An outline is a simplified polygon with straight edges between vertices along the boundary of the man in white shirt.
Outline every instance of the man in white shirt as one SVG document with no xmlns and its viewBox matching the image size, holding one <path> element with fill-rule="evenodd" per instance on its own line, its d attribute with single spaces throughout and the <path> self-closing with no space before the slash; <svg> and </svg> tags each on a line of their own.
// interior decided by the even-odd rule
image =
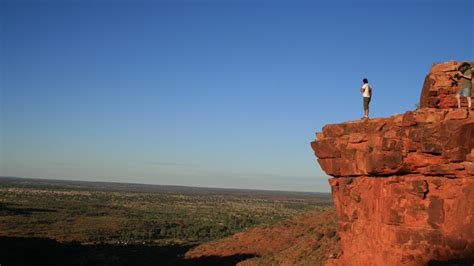
<svg viewBox="0 0 474 266">
<path fill-rule="evenodd" d="M 364 78 L 363 81 L 363 85 L 360 90 L 360 91 L 363 95 L 363 101 L 364 113 L 364 117 L 361 119 L 368 119 L 369 117 L 369 104 L 371 99 L 372 93 L 372 89 L 368 83 L 368 82 L 367 78 Z"/>
</svg>

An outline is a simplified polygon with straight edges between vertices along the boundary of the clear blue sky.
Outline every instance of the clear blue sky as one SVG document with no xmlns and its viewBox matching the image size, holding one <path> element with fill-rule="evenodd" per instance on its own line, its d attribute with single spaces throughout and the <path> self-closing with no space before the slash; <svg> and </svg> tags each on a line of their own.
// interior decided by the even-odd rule
<svg viewBox="0 0 474 266">
<path fill-rule="evenodd" d="M 357 119 L 362 116 L 361 81 L 366 76 L 374 88 L 371 116 L 387 116 L 413 109 L 418 101 L 423 80 L 432 63 L 450 60 L 474 60 L 474 51 L 472 13 L 473 1 L 273 1 L 148 1 L 139 3 L 103 1 L 4 1 L 0 4 L 1 34 L 1 129 L 1 175 L 8 176 L 200 186 L 312 191 L 328 191 L 327 178 L 317 164 L 309 144 L 325 124 Z"/>
</svg>

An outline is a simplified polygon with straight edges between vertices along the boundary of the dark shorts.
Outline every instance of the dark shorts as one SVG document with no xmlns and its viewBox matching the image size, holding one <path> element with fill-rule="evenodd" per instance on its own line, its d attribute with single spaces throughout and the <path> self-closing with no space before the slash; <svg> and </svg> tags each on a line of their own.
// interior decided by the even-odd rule
<svg viewBox="0 0 474 266">
<path fill-rule="evenodd" d="M 369 105 L 371 98 L 372 97 L 363 97 L 363 104 L 364 110 L 368 110 L 369 109 Z"/>
</svg>

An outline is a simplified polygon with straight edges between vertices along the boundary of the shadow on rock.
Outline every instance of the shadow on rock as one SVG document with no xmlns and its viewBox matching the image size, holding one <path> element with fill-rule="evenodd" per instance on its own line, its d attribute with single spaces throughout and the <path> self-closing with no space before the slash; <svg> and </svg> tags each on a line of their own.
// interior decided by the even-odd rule
<svg viewBox="0 0 474 266">
<path fill-rule="evenodd" d="M 166 246 L 142 245 L 119 245 L 105 244 L 83 245 L 78 242 L 61 243 L 55 240 L 47 238 L 40 238 L 0 237 L 0 265 L 112 265 L 217 265 L 234 265 L 240 261 L 256 256 L 253 254 L 242 254 L 223 257 L 215 256 L 203 257 L 192 259 L 185 259 L 184 254 L 195 245 L 170 245 Z"/>
<path fill-rule="evenodd" d="M 440 261 L 434 260 L 429 262 L 428 265 L 429 266 L 470 266 L 474 265 L 474 257 L 472 258 L 458 259 L 454 260 Z"/>
<path fill-rule="evenodd" d="M 252 258 L 256 257 L 256 255 L 254 254 L 234 254 L 236 255 L 228 256 L 222 256 L 224 257 L 216 256 L 211 256 L 201 257 L 193 259 L 187 259 L 177 263 L 176 265 L 198 265 L 202 266 L 209 265 L 221 265 L 225 266 L 229 265 L 235 265 L 239 262 Z"/>
</svg>

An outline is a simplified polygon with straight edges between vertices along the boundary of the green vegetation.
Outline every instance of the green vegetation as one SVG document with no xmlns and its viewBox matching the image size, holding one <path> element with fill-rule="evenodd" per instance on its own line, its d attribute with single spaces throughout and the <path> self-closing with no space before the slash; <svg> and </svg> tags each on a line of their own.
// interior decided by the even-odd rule
<svg viewBox="0 0 474 266">
<path fill-rule="evenodd" d="M 208 241 L 224 237 L 260 224 L 269 224 L 292 216 L 298 213 L 316 210 L 331 204 L 329 195 L 313 193 L 294 193 L 239 190 L 195 189 L 185 189 L 161 187 L 157 190 L 132 188 L 108 186 L 89 186 L 83 183 L 76 185 L 65 182 L 24 182 L 3 178 L 0 182 L 0 236 L 43 237 L 55 239 L 62 242 L 77 241 L 84 243 L 119 243 L 123 244 L 140 243 L 195 243 Z"/>
</svg>

